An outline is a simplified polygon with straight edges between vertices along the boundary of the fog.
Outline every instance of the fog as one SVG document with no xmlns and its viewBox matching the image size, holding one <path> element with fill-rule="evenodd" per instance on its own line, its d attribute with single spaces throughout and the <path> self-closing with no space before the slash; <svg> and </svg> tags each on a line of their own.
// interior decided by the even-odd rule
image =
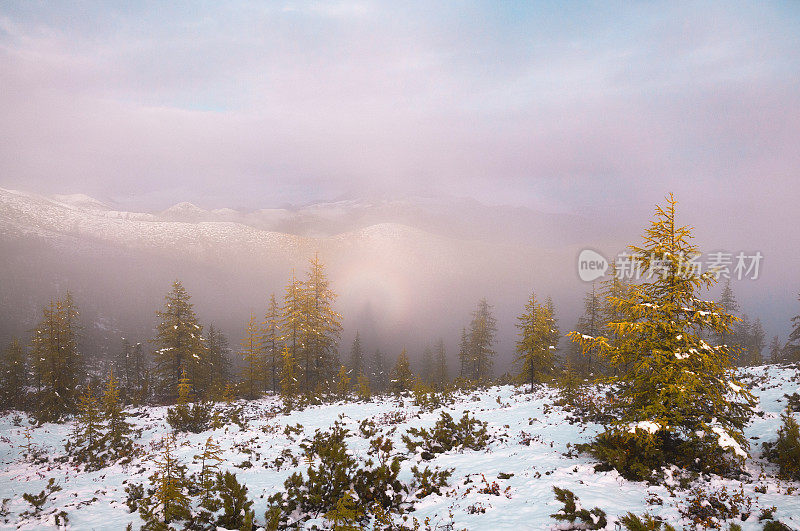
<svg viewBox="0 0 800 531">
<path fill-rule="evenodd" d="M 270 293 L 281 294 L 292 269 L 301 274 L 309 257 L 318 251 L 327 265 L 345 325 L 340 351 L 359 329 L 370 349 L 380 347 L 392 355 L 405 345 L 415 354 L 441 335 L 454 355 L 458 336 L 480 296 L 493 303 L 499 322 L 498 369 L 503 370 L 513 355 L 514 321 L 531 291 L 554 297 L 562 331 L 573 328 L 587 284 L 577 278 L 576 256 L 586 246 L 612 256 L 638 241 L 656 205 L 671 191 L 679 201 L 679 222 L 693 226 L 701 250 L 764 254 L 760 279 L 733 282 L 743 310 L 785 340 L 800 290 L 799 212 L 800 124 L 800 10 L 792 3 L 724 3 L 548 7 L 474 2 L 445 5 L 342 2 L 231 3 L 150 8 L 120 4 L 47 5 L 6 1 L 0 11 L 0 188 L 33 192 L 27 204 L 17 196 L 0 204 L 0 341 L 27 334 L 45 303 L 70 288 L 82 309 L 87 347 L 99 352 L 116 348 L 122 336 L 147 341 L 170 282 L 179 277 L 192 295 L 201 321 L 221 327 L 236 343 L 252 310 L 262 314 Z M 148 213 L 137 220 L 48 206 L 42 197 L 80 193 L 100 199 L 107 211 Z M 192 214 L 162 211 L 186 200 L 204 211 Z"/>
</svg>

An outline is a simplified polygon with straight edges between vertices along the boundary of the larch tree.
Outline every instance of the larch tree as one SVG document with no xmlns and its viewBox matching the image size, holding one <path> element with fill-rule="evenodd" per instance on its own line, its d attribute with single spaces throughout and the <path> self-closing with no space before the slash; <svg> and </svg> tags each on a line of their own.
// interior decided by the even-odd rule
<svg viewBox="0 0 800 531">
<path fill-rule="evenodd" d="M 579 318 L 576 330 L 581 333 L 594 337 L 598 337 L 605 334 L 604 325 L 602 314 L 602 302 L 600 294 L 596 288 L 595 282 L 592 282 L 592 290 L 586 293 L 584 299 L 584 314 Z M 585 352 L 581 352 L 582 355 L 580 359 L 576 361 L 576 367 L 581 374 L 586 375 L 601 372 L 598 356 L 594 349 L 590 349 Z"/>
<path fill-rule="evenodd" d="M 77 412 L 78 403 L 77 388 L 85 378 L 82 357 L 78 350 L 77 337 L 78 323 L 77 325 L 78 312 L 69 292 L 66 297 L 50 303 L 43 311 L 42 319 L 34 331 L 31 349 L 31 354 L 35 383 L 38 390 L 34 415 L 41 421 L 60 421 L 65 415 Z"/>
<path fill-rule="evenodd" d="M 459 378 L 464 379 L 469 377 L 470 357 L 469 342 L 466 328 L 463 328 L 459 345 L 459 351 L 458 355 L 459 359 Z"/>
<path fill-rule="evenodd" d="M 202 334 L 203 330 L 196 316 L 188 293 L 179 281 L 175 281 L 170 292 L 166 295 L 165 308 L 156 313 L 160 321 L 157 327 L 157 334 L 153 342 L 157 347 L 154 353 L 155 373 L 161 387 L 161 392 L 164 396 L 173 398 L 177 396 L 179 380 L 185 370 L 196 392 L 202 393 L 206 391 L 208 382 L 207 359 L 207 349 Z"/>
<path fill-rule="evenodd" d="M 281 313 L 274 292 L 270 297 L 270 298 L 264 321 L 262 325 L 263 334 L 262 339 L 262 350 L 264 358 L 263 368 L 264 366 L 264 390 L 268 389 L 275 393 L 279 392 L 279 376 L 281 364 Z"/>
<path fill-rule="evenodd" d="M 420 362 L 420 373 L 419 371 L 420 380 L 426 383 L 433 383 L 434 362 L 433 353 L 430 347 L 426 345 L 423 352 Z"/>
<path fill-rule="evenodd" d="M 620 452 L 630 455 L 632 444 L 642 444 L 649 448 L 656 448 L 669 460 L 711 467 L 736 461 L 747 456 L 748 443 L 741 431 L 752 413 L 754 398 L 731 374 L 729 349 L 724 345 L 711 346 L 700 337 L 701 332 L 709 330 L 719 334 L 729 331 L 736 318 L 718 304 L 700 299 L 699 293 L 716 283 L 714 272 L 701 273 L 692 261 L 700 253 L 692 241 L 692 227 L 676 225 L 676 202 L 670 194 L 666 207 L 657 206 L 655 218 L 645 232 L 643 245 L 630 247 L 633 259 L 647 274 L 641 282 L 632 286 L 626 297 L 610 299 L 625 318 L 607 325 L 618 337 L 617 345 L 612 345 L 605 336 L 593 337 L 575 332 L 569 335 L 585 349 L 595 348 L 613 366 L 625 369 L 611 379 L 619 394 L 620 416 L 597 441 L 615 441 Z"/>
<path fill-rule="evenodd" d="M 517 355 L 517 363 L 521 365 L 522 380 L 530 384 L 530 392 L 534 391 L 535 385 L 544 381 L 551 376 L 555 365 L 555 347 L 552 343 L 553 339 L 552 329 L 553 323 L 552 309 L 546 304 L 538 302 L 535 293 L 532 293 L 525 307 L 523 314 L 518 317 L 517 327 L 519 331 L 519 338 L 516 345 Z"/>
<path fill-rule="evenodd" d="M 305 350 L 303 341 L 306 325 L 304 308 L 303 285 L 293 274 L 286 289 L 282 311 L 281 324 L 280 328 L 282 332 L 281 342 L 284 346 L 284 352 L 282 356 L 282 367 L 281 382 L 282 394 L 285 394 L 283 390 L 284 377 L 283 373 L 286 369 L 287 351 L 292 362 L 293 378 L 298 377 L 297 368 L 298 360 L 305 354 Z"/>
<path fill-rule="evenodd" d="M 485 298 L 479 301 L 470 324 L 467 336 L 468 342 L 468 353 L 467 376 L 472 380 L 479 382 L 486 382 L 491 376 L 492 360 L 495 355 L 495 351 L 493 347 L 497 330 L 497 323 L 490 306 Z"/>
<path fill-rule="evenodd" d="M 261 365 L 263 358 L 261 349 L 262 345 L 260 328 L 254 313 L 252 312 L 242 341 L 240 353 L 245 363 L 243 370 L 242 378 L 245 388 L 245 395 L 250 399 L 258 398 L 263 371 Z"/>
<path fill-rule="evenodd" d="M 175 454 L 177 445 L 173 434 L 169 434 L 162 439 L 162 445 L 160 455 L 155 459 L 157 470 L 153 477 L 155 485 L 153 498 L 156 506 L 155 515 L 162 522 L 168 525 L 171 521 L 189 519 L 191 512 L 191 502 L 187 492 L 188 487 L 183 468 Z"/>
<path fill-rule="evenodd" d="M 341 316 L 333 308 L 336 296 L 324 271 L 324 266 L 317 255 L 310 262 L 310 267 L 303 288 L 303 294 L 306 325 L 304 331 L 303 342 L 304 346 L 301 367 L 303 374 L 304 391 L 310 394 L 321 387 L 329 389 L 331 380 L 339 366 L 337 351 L 337 344 L 341 330 Z"/>
<path fill-rule="evenodd" d="M 26 355 L 23 347 L 17 339 L 13 339 L 3 352 L 0 362 L 0 409 L 22 409 L 25 405 L 26 390 L 28 383 L 28 377 L 26 363 Z"/>
<path fill-rule="evenodd" d="M 769 347 L 769 363 L 776 364 L 781 362 L 783 357 L 783 350 L 780 341 L 779 336 L 775 335 L 770 342 Z"/>
<path fill-rule="evenodd" d="M 297 363 L 289 346 L 285 346 L 282 353 L 282 361 L 280 375 L 280 391 L 284 399 L 289 399 L 295 396 L 299 390 L 299 383 L 297 377 Z"/>
</svg>

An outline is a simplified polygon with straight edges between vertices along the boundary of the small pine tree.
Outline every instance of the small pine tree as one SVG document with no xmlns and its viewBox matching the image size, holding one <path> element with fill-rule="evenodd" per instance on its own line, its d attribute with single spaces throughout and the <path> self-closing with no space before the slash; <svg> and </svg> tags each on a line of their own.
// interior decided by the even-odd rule
<svg viewBox="0 0 800 531">
<path fill-rule="evenodd" d="M 779 336 L 775 335 L 772 339 L 769 346 L 769 363 L 776 364 L 781 362 L 783 358 L 783 350 L 780 341 Z"/>
<path fill-rule="evenodd" d="M 354 497 L 354 492 L 351 490 L 346 492 L 338 499 L 334 508 L 325 514 L 325 518 L 333 524 L 332 531 L 360 531 L 365 528 L 359 523 L 366 517 L 365 512 L 356 501 Z"/>
<path fill-rule="evenodd" d="M 436 389 L 441 390 L 447 386 L 449 380 L 448 373 L 447 355 L 443 339 L 439 339 L 434 346 L 434 365 L 432 381 L 433 384 Z"/>
<path fill-rule="evenodd" d="M 195 459 L 200 461 L 201 467 L 199 478 L 199 487 L 201 490 L 201 504 L 207 503 L 210 498 L 212 490 L 214 486 L 216 475 L 219 471 L 219 467 L 224 461 L 222 454 L 222 450 L 218 443 L 215 442 L 212 436 L 209 436 L 204 444 L 203 451 L 199 454 L 194 456 Z"/>
<path fill-rule="evenodd" d="M 555 363 L 554 347 L 551 343 L 553 338 L 552 329 L 553 318 L 549 307 L 537 302 L 536 296 L 532 293 L 525 307 L 525 312 L 519 317 L 517 326 L 520 331 L 520 337 L 517 343 L 517 362 L 521 364 L 523 380 L 530 384 L 530 392 L 534 392 L 534 386 L 552 375 Z"/>
<path fill-rule="evenodd" d="M 3 353 L 2 358 L 0 358 L 0 409 L 21 409 L 25 404 L 26 391 L 28 382 L 28 379 L 24 349 L 17 339 L 13 339 Z"/>
<path fill-rule="evenodd" d="M 280 324 L 281 314 L 276 300 L 275 293 L 271 294 L 268 307 L 262 327 L 263 331 L 262 344 L 262 351 L 264 358 L 264 390 L 268 389 L 275 393 L 279 392 L 279 377 L 281 365 L 281 353 Z"/>
<path fill-rule="evenodd" d="M 176 445 L 174 435 L 166 435 L 162 441 L 162 447 L 160 455 L 156 458 L 157 470 L 151 479 L 155 487 L 153 498 L 156 506 L 153 516 L 158 516 L 162 523 L 168 524 L 175 520 L 184 520 L 189 518 L 191 514 L 191 503 L 186 491 L 188 487 L 184 469 L 175 455 Z"/>
<path fill-rule="evenodd" d="M 357 331 L 353 343 L 350 356 L 349 367 L 350 373 L 357 376 L 365 372 L 363 353 L 359 331 Z"/>
<path fill-rule="evenodd" d="M 789 333 L 786 349 L 790 361 L 794 361 L 795 362 L 800 361 L 800 313 L 792 318 L 792 322 L 793 330 Z M 798 297 L 798 301 L 800 301 L 800 294 Z"/>
<path fill-rule="evenodd" d="M 380 393 L 387 391 L 389 380 L 389 372 L 387 369 L 384 356 L 380 349 L 376 349 L 373 357 L 371 371 L 371 378 L 372 384 L 375 390 Z"/>
<path fill-rule="evenodd" d="M 391 390 L 396 394 L 401 394 L 410 391 L 413 387 L 414 379 L 406 349 L 403 349 L 398 357 L 397 361 L 391 375 Z"/>
<path fill-rule="evenodd" d="M 347 368 L 343 365 L 341 365 L 337 374 L 336 379 L 336 384 L 337 396 L 341 399 L 346 398 L 350 391 L 351 380 L 347 373 Z"/>
<path fill-rule="evenodd" d="M 132 427 L 127 421 L 123 406 L 120 397 L 117 380 L 110 371 L 107 381 L 101 405 L 103 417 L 106 423 L 107 429 L 104 439 L 105 445 L 111 453 L 111 458 L 115 460 L 126 457 L 130 457 L 133 452 L 133 444 L 130 438 Z"/>
<path fill-rule="evenodd" d="M 258 397 L 260 384 L 262 380 L 261 376 L 264 372 L 261 366 L 263 355 L 261 349 L 261 334 L 254 313 L 251 312 L 251 316 L 242 341 L 242 347 L 241 354 L 245 362 L 242 376 L 244 381 L 245 395 L 250 399 L 254 399 Z"/>
<path fill-rule="evenodd" d="M 363 373 L 358 375 L 357 380 L 357 395 L 360 400 L 369 400 L 371 397 L 371 392 L 369 380 Z"/>
<path fill-rule="evenodd" d="M 86 464 L 89 469 L 100 469 L 103 465 L 103 421 L 100 400 L 93 391 L 91 385 L 87 385 L 79 400 L 79 412 L 75 421 L 73 435 L 66 448 L 67 453 L 75 457 L 77 462 Z"/>
<path fill-rule="evenodd" d="M 492 308 L 485 298 L 479 301 L 467 333 L 467 378 L 480 382 L 486 382 L 491 376 L 492 360 L 496 353 L 493 346 L 497 329 L 497 322 L 492 312 Z"/>
<path fill-rule="evenodd" d="M 281 395 L 286 399 L 290 399 L 298 393 L 298 382 L 296 376 L 296 362 L 291 351 L 289 346 L 285 346 L 283 351 L 280 377 Z"/>
<path fill-rule="evenodd" d="M 726 345 L 712 347 L 699 337 L 701 331 L 710 330 L 720 333 L 729 329 L 735 318 L 718 305 L 698 298 L 698 292 L 716 282 L 713 272 L 701 273 L 693 267 L 690 260 L 698 255 L 697 247 L 690 242 L 692 228 L 676 226 L 674 199 L 669 195 L 666 208 L 657 207 L 656 218 L 646 232 L 643 246 L 631 246 L 634 259 L 643 271 L 653 273 L 642 283 L 631 287 L 627 297 L 612 300 L 624 317 L 623 321 L 607 323 L 620 339 L 614 346 L 604 337 L 593 338 L 572 331 L 571 338 L 580 343 L 584 351 L 593 347 L 614 366 L 628 368 L 612 379 L 620 391 L 621 417 L 604 437 L 633 435 L 647 441 L 647 445 L 669 452 L 666 459 L 692 463 L 703 452 L 702 464 L 708 467 L 727 466 L 711 456 L 719 456 L 720 451 L 734 460 L 745 457 L 748 444 L 741 430 L 752 412 L 753 396 L 733 379 L 729 371 L 730 356 Z"/>
</svg>

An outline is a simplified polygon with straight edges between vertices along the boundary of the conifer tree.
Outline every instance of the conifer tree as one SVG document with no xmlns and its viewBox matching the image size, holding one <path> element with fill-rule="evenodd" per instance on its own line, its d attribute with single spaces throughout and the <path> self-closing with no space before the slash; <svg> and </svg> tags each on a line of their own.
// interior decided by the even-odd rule
<svg viewBox="0 0 800 531">
<path fill-rule="evenodd" d="M 134 404 L 139 404 L 147 399 L 149 392 L 148 386 L 149 382 L 148 364 L 141 343 L 137 343 L 133 346 L 131 360 L 131 380 L 130 384 L 131 390 L 131 398 Z"/>
<path fill-rule="evenodd" d="M 103 439 L 102 427 L 103 428 L 101 405 L 100 400 L 93 391 L 91 385 L 87 385 L 79 399 L 78 415 L 75 421 L 73 434 L 71 440 L 67 444 L 67 452 L 75 457 L 78 462 L 87 464 L 92 469 L 99 469 L 102 465 Z"/>
<path fill-rule="evenodd" d="M 770 363 L 775 364 L 782 362 L 782 354 L 783 356 L 782 348 L 780 342 L 779 336 L 775 335 L 772 339 L 769 346 L 769 357 Z"/>
<path fill-rule="evenodd" d="M 584 314 L 579 320 L 576 330 L 581 333 L 594 337 L 598 337 L 605 334 L 602 318 L 602 304 L 600 295 L 596 289 L 595 282 L 593 282 L 591 291 L 586 293 L 584 300 Z M 594 349 L 590 349 L 583 353 L 577 365 L 581 374 L 588 375 L 599 371 L 598 358 Z"/>
<path fill-rule="evenodd" d="M 120 399 L 118 382 L 111 371 L 106 382 L 105 390 L 101 404 L 102 415 L 106 423 L 106 433 L 104 439 L 104 445 L 111 453 L 113 459 L 130 456 L 133 451 L 133 446 L 130 436 L 132 428 L 127 421 L 123 406 Z"/>
<path fill-rule="evenodd" d="M 351 380 L 347 373 L 348 372 L 345 366 L 341 365 L 336 377 L 336 384 L 337 396 L 342 399 L 346 397 L 350 392 L 350 388 Z"/>
<path fill-rule="evenodd" d="M 401 394 L 411 390 L 414 383 L 414 379 L 405 347 L 399 356 L 391 374 L 391 385 L 392 391 L 396 394 Z"/>
<path fill-rule="evenodd" d="M 12 408 L 19 409 L 23 408 L 25 404 L 26 390 L 28 382 L 28 377 L 24 349 L 17 339 L 13 339 L 6 348 L 0 360 L 0 409 L 8 409 Z"/>
<path fill-rule="evenodd" d="M 736 459 L 746 456 L 747 441 L 741 432 L 752 411 L 753 397 L 731 376 L 729 350 L 725 345 L 711 346 L 698 336 L 703 329 L 719 333 L 728 331 L 735 319 L 719 305 L 699 298 L 698 293 L 717 282 L 713 272 L 701 273 L 691 265 L 699 250 L 691 241 L 691 227 L 676 225 L 674 198 L 669 195 L 666 207 L 656 206 L 656 218 L 645 232 L 643 245 L 630 247 L 635 260 L 649 275 L 639 284 L 632 286 L 627 297 L 610 300 L 625 318 L 621 321 L 607 324 L 619 336 L 618 345 L 611 345 L 606 337 L 591 337 L 575 332 L 569 335 L 585 349 L 595 348 L 614 366 L 628 367 L 620 375 L 611 378 L 620 391 L 621 418 L 611 426 L 610 434 L 643 438 L 665 453 L 673 452 L 667 459 L 688 458 L 691 462 L 698 452 L 709 452 L 704 463 L 708 464 L 715 448 Z"/>
<path fill-rule="evenodd" d="M 609 345 L 616 349 L 626 348 L 627 344 L 621 341 L 615 329 L 607 325 L 612 322 L 621 322 L 631 317 L 624 314 L 625 310 L 612 302 L 616 300 L 627 298 L 631 288 L 629 283 L 619 272 L 616 261 L 610 264 L 610 276 L 601 282 L 601 295 L 603 331 L 603 335 L 607 338 Z M 612 370 L 618 375 L 628 369 L 626 362 L 634 356 L 621 356 L 622 364 L 613 366 Z M 608 369 L 602 356 L 595 355 L 594 360 L 600 372 L 604 372 Z"/>
<path fill-rule="evenodd" d="M 376 349 L 372 361 L 371 379 L 373 386 L 378 392 L 382 392 L 386 391 L 388 387 L 389 373 L 387 369 L 385 359 L 380 349 Z"/>
<path fill-rule="evenodd" d="M 279 392 L 279 376 L 281 364 L 281 342 L 280 337 L 281 313 L 274 294 L 271 294 L 268 307 L 263 324 L 262 350 L 264 358 L 264 391 L 268 389 L 275 393 Z"/>
<path fill-rule="evenodd" d="M 303 375 L 302 381 L 305 393 L 310 393 L 321 385 L 326 386 L 338 367 L 337 344 L 341 330 L 341 317 L 333 308 L 336 295 L 331 288 L 322 263 L 316 254 L 310 261 L 310 268 L 307 275 L 307 279 L 303 285 L 303 294 L 306 325 L 303 331 L 303 354 L 299 365 Z"/>
<path fill-rule="evenodd" d="M 548 305 L 537 302 L 536 295 L 532 293 L 527 303 L 523 314 L 518 319 L 519 338 L 517 342 L 517 362 L 522 365 L 523 380 L 530 384 L 530 392 L 534 392 L 534 386 L 552 375 L 555 363 L 552 328 L 552 310 Z"/>
<path fill-rule="evenodd" d="M 155 460 L 158 468 L 152 479 L 155 485 L 154 499 L 156 503 L 156 513 L 164 524 L 168 524 L 175 520 L 189 519 L 191 512 L 191 502 L 186 492 L 187 484 L 183 468 L 175 455 L 176 445 L 174 435 L 170 434 L 163 438 L 160 456 Z"/>
<path fill-rule="evenodd" d="M 287 286 L 282 309 L 282 316 L 280 329 L 282 330 L 281 342 L 284 346 L 284 350 L 288 349 L 289 357 L 292 361 L 292 378 L 297 378 L 297 367 L 298 359 L 304 355 L 303 341 L 306 325 L 304 307 L 303 284 L 292 274 L 291 280 Z M 286 352 L 284 351 L 282 358 L 282 371 L 286 370 Z M 281 372 L 281 382 L 282 394 L 284 376 Z"/>
<path fill-rule="evenodd" d="M 34 413 L 40 421 L 58 421 L 65 415 L 77 412 L 78 399 L 76 390 L 85 377 L 82 359 L 77 347 L 78 313 L 71 296 L 68 292 L 66 297 L 50 303 L 43 311 L 43 318 L 34 331 L 31 351 L 32 365 L 38 392 Z"/>
<path fill-rule="evenodd" d="M 191 382 L 189 378 L 185 369 L 184 369 L 181 374 L 178 385 L 178 395 L 177 399 L 176 404 L 180 406 L 184 406 L 188 405 L 191 401 L 191 395 L 192 387 Z"/>
<path fill-rule="evenodd" d="M 786 348 L 790 361 L 800 361 L 800 313 L 792 318 L 792 323 L 793 329 L 789 334 Z M 800 295 L 798 295 L 798 301 L 800 301 Z"/>
<path fill-rule="evenodd" d="M 261 334 L 254 313 L 251 312 L 251 316 L 242 341 L 242 347 L 241 354 L 245 362 L 243 377 L 245 385 L 245 395 L 251 399 L 257 398 L 263 372 L 261 365 L 263 358 L 261 348 Z"/>
<path fill-rule="evenodd" d="M 433 357 L 433 353 L 428 345 L 424 349 L 421 359 L 420 375 L 420 381 L 427 383 L 432 383 L 433 381 L 434 364 Z"/>
<path fill-rule="evenodd" d="M 469 377 L 470 356 L 469 347 L 469 343 L 466 328 L 462 328 L 461 340 L 459 346 L 459 362 L 460 366 L 459 373 L 459 378 L 463 379 Z"/>
<path fill-rule="evenodd" d="M 371 397 L 371 392 L 369 380 L 363 373 L 358 375 L 356 382 L 356 389 L 359 400 L 369 400 Z"/>
<path fill-rule="evenodd" d="M 155 364 L 155 372 L 159 382 L 161 391 L 165 396 L 174 398 L 177 394 L 179 381 L 185 371 L 194 388 L 201 393 L 206 392 L 209 374 L 207 363 L 207 350 L 202 335 L 202 330 L 190 302 L 190 296 L 179 281 L 174 281 L 171 291 L 167 294 L 164 310 L 156 312 L 160 321 L 157 327 L 157 336 L 153 341 L 158 348 L 154 352 Z"/>
<path fill-rule="evenodd" d="M 480 382 L 486 382 L 491 376 L 492 359 L 495 354 L 493 347 L 495 336 L 497 330 L 496 321 L 492 313 L 492 308 L 484 298 L 479 301 L 468 331 L 468 359 L 467 374 L 468 378 Z"/>
<path fill-rule="evenodd" d="M 359 332 L 357 330 L 353 343 L 350 356 L 349 365 L 350 373 L 356 378 L 365 372 L 363 354 Z"/>
<path fill-rule="evenodd" d="M 432 380 L 435 387 L 440 390 L 445 388 L 448 383 L 448 370 L 446 350 L 445 348 L 444 341 L 440 338 L 436 343 L 434 347 L 434 363 L 433 376 Z"/>
<path fill-rule="evenodd" d="M 123 337 L 121 350 L 111 369 L 113 371 L 119 376 L 118 380 L 120 388 L 123 390 L 123 394 L 126 396 L 130 394 L 130 382 L 132 378 L 132 365 L 133 349 L 128 339 Z"/>
<path fill-rule="evenodd" d="M 224 391 L 225 387 L 230 383 L 231 377 L 230 361 L 229 358 L 231 351 L 227 337 L 223 333 L 216 329 L 213 324 L 209 325 L 205 340 L 207 350 L 209 370 L 208 389 L 208 394 L 217 395 Z"/>
<path fill-rule="evenodd" d="M 200 461 L 201 467 L 199 478 L 199 487 L 201 490 L 201 504 L 206 503 L 210 498 L 215 482 L 216 475 L 219 471 L 219 467 L 224 461 L 222 454 L 222 450 L 218 443 L 215 442 L 212 436 L 209 436 L 204 444 L 203 451 L 199 454 L 193 457 Z"/>
</svg>

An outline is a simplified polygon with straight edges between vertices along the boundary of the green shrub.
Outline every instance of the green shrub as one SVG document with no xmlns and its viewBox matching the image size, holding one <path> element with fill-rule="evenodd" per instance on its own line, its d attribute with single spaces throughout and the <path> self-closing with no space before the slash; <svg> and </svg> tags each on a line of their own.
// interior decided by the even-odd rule
<svg viewBox="0 0 800 531">
<path fill-rule="evenodd" d="M 645 514 L 643 518 L 640 517 L 628 511 L 627 515 L 620 517 L 619 522 L 626 531 L 661 531 L 663 525 L 663 531 L 675 531 L 675 528 L 648 514 Z"/>
<path fill-rule="evenodd" d="M 183 432 L 200 433 L 211 428 L 213 423 L 213 406 L 209 403 L 200 402 L 192 404 L 179 404 L 167 410 L 167 422 L 176 432 Z"/>
<path fill-rule="evenodd" d="M 457 424 L 448 413 L 443 412 L 432 429 L 424 429 L 410 428 L 407 433 L 402 436 L 403 441 L 411 453 L 421 449 L 421 457 L 426 460 L 432 459 L 435 454 L 447 452 L 453 450 L 462 450 L 466 449 L 481 450 L 485 448 L 488 443 L 487 424 L 469 415 L 465 410 L 462 417 Z M 421 440 L 412 440 L 412 436 Z"/>
<path fill-rule="evenodd" d="M 774 443 L 764 443 L 765 456 L 771 461 L 779 465 L 780 476 L 786 479 L 796 480 L 800 480 L 800 426 L 790 413 L 786 412 L 782 416 L 783 420 L 783 424 L 778 433 L 778 440 Z"/>
<path fill-rule="evenodd" d="M 556 513 L 552 514 L 551 517 L 559 521 L 568 522 L 568 527 L 558 527 L 563 530 L 576 530 L 580 529 L 593 530 L 604 529 L 607 525 L 606 513 L 597 507 L 591 510 L 579 508 L 579 499 L 575 497 L 574 493 L 566 489 L 562 489 L 554 486 L 553 488 L 557 501 L 563 503 L 564 507 Z"/>
</svg>

